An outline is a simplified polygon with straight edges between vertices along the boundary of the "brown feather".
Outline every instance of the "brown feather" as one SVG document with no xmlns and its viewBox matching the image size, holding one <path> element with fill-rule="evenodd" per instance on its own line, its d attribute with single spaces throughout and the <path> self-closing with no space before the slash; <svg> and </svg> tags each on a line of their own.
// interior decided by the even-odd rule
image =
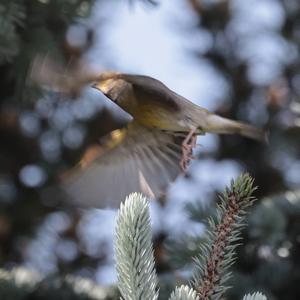
<svg viewBox="0 0 300 300">
<path fill-rule="evenodd" d="M 70 200 L 81 206 L 92 206 L 101 208 L 110 207 L 118 207 L 121 201 L 131 192 L 141 192 L 152 198 L 157 198 L 162 194 L 170 182 L 174 180 L 181 171 L 179 164 L 181 156 L 181 144 L 183 139 L 182 135 L 177 136 L 174 134 L 146 128 L 134 122 L 129 125 L 124 138 L 116 145 L 112 148 L 109 146 L 107 151 L 94 159 L 94 161 L 85 167 L 78 167 L 65 178 L 62 183 L 62 188 Z"/>
</svg>

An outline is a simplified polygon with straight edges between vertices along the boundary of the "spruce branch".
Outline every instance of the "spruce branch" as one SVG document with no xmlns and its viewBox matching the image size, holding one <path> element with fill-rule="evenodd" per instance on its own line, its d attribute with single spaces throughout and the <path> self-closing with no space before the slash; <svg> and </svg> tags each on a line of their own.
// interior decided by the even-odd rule
<svg viewBox="0 0 300 300">
<path fill-rule="evenodd" d="M 5 4 L 0 4 L 1 25 L 3 26 L 5 22 L 22 27 L 24 26 L 24 20 L 26 16 L 26 10 L 24 4 L 11 1 Z"/>
<path fill-rule="evenodd" d="M 173 291 L 170 297 L 169 300 L 199 300 L 199 297 L 197 296 L 197 292 L 191 288 L 183 285 L 179 287 L 176 287 L 174 293 Z"/>
<path fill-rule="evenodd" d="M 221 202 L 217 208 L 217 220 L 209 220 L 209 229 L 207 233 L 207 241 L 202 245 L 200 251 L 202 253 L 195 258 L 196 268 L 193 278 L 193 285 L 197 292 L 199 299 L 212 300 L 216 300 L 221 298 L 228 287 L 224 285 L 230 276 L 228 270 L 235 260 L 235 250 L 238 245 L 237 241 L 240 239 L 240 232 L 244 224 L 244 219 L 246 214 L 245 209 L 254 203 L 255 199 L 252 195 L 253 191 L 256 189 L 253 185 L 253 179 L 247 174 L 239 176 L 235 181 L 231 182 L 230 188 L 227 188 L 221 197 Z"/>
<path fill-rule="evenodd" d="M 267 300 L 266 296 L 261 293 L 257 292 L 256 292 L 252 294 L 248 294 L 243 297 L 243 300 Z"/>
<path fill-rule="evenodd" d="M 158 298 L 157 283 L 157 279 L 155 271 L 153 249 L 151 238 L 150 218 L 148 206 L 145 198 L 141 194 L 135 193 L 127 197 L 124 204 L 121 204 L 117 219 L 115 248 L 116 256 L 116 264 L 118 280 L 118 285 L 123 299 L 128 300 L 148 299 L 154 300 Z"/>
<path fill-rule="evenodd" d="M 11 1 L 7 1 L 9 2 L 5 4 L 0 4 L 0 63 L 11 62 L 18 53 L 20 44 L 20 39 L 17 32 L 17 28 L 24 27 L 24 20 L 26 16 L 25 11 L 25 6 L 21 3 L 16 3 Z"/>
</svg>

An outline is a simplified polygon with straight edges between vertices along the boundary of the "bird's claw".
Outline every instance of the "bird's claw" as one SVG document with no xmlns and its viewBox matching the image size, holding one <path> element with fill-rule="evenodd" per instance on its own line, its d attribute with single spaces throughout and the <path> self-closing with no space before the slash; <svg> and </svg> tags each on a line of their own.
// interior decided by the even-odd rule
<svg viewBox="0 0 300 300">
<path fill-rule="evenodd" d="M 192 154 L 193 149 L 196 145 L 197 135 L 196 137 L 195 131 L 191 130 L 190 132 L 185 139 L 182 144 L 182 157 L 180 162 L 180 166 L 183 172 L 185 173 L 187 169 L 189 163 L 192 159 L 196 159 L 195 158 Z"/>
</svg>

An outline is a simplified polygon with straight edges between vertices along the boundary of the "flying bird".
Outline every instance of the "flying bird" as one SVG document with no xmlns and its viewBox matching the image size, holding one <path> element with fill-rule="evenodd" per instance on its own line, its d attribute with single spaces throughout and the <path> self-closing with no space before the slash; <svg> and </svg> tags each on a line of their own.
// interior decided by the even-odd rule
<svg viewBox="0 0 300 300">
<path fill-rule="evenodd" d="M 226 134 L 236 134 L 260 141 L 266 141 L 267 137 L 266 132 L 253 126 L 221 117 L 195 104 L 171 90 L 159 80 L 147 76 L 126 74 L 114 72 L 104 72 L 99 75 L 82 76 L 84 72 L 77 76 L 78 82 L 69 73 L 64 73 L 62 78 L 53 75 L 53 64 L 51 64 L 46 76 L 37 76 L 47 81 L 51 78 L 55 78 L 59 83 L 59 88 L 64 91 L 88 83 L 98 90 L 132 116 L 132 120 L 126 127 L 113 131 L 106 137 L 102 145 L 101 151 L 93 153 L 92 158 L 83 158 L 76 167 L 63 178 L 61 187 L 71 200 L 81 206 L 106 207 L 118 207 L 121 201 L 132 192 L 141 192 L 151 198 L 158 198 L 165 190 L 170 182 L 174 181 L 180 173 L 185 172 L 192 157 L 192 151 L 196 144 L 196 137 L 207 133 Z"/>
</svg>

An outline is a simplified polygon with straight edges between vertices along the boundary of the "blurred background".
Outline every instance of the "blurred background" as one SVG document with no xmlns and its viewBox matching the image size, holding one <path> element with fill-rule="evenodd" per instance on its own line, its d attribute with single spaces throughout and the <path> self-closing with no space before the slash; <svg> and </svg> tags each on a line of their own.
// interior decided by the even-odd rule
<svg viewBox="0 0 300 300">
<path fill-rule="evenodd" d="M 233 268 L 232 289 L 228 290 L 228 299 L 239 299 L 247 292 L 261 290 L 271 299 L 300 299 L 300 62 L 299 58 L 300 36 L 300 2 L 296 0 L 175 0 L 171 1 L 123 0 L 68 0 L 60 1 L 38 0 L 1 0 L 0 5 L 0 257 L 0 266 L 8 270 L 20 266 L 38 271 L 42 276 L 72 274 L 92 279 L 102 286 L 113 285 L 116 281 L 113 257 L 113 242 L 115 211 L 107 210 L 72 208 L 59 202 L 47 189 L 62 173 L 74 165 L 85 151 L 92 149 L 103 135 L 125 124 L 128 116 L 98 92 L 88 87 L 67 98 L 58 93 L 41 90 L 28 80 L 32 60 L 39 54 L 50 54 L 63 64 L 83 64 L 96 71 L 112 70 L 153 76 L 186 98 L 223 116 L 248 122 L 270 130 L 270 145 L 263 145 L 241 137 L 208 135 L 199 139 L 200 146 L 196 149 L 197 160 L 193 162 L 186 177 L 181 177 L 170 187 L 165 204 L 151 203 L 155 252 L 160 281 L 162 298 L 174 285 L 188 280 L 192 264 L 191 259 L 205 227 L 201 221 L 211 214 L 219 192 L 235 177 L 245 170 L 254 176 L 259 200 L 250 215 L 248 227 L 243 232 L 244 241 L 238 252 L 238 259 Z"/>
</svg>

